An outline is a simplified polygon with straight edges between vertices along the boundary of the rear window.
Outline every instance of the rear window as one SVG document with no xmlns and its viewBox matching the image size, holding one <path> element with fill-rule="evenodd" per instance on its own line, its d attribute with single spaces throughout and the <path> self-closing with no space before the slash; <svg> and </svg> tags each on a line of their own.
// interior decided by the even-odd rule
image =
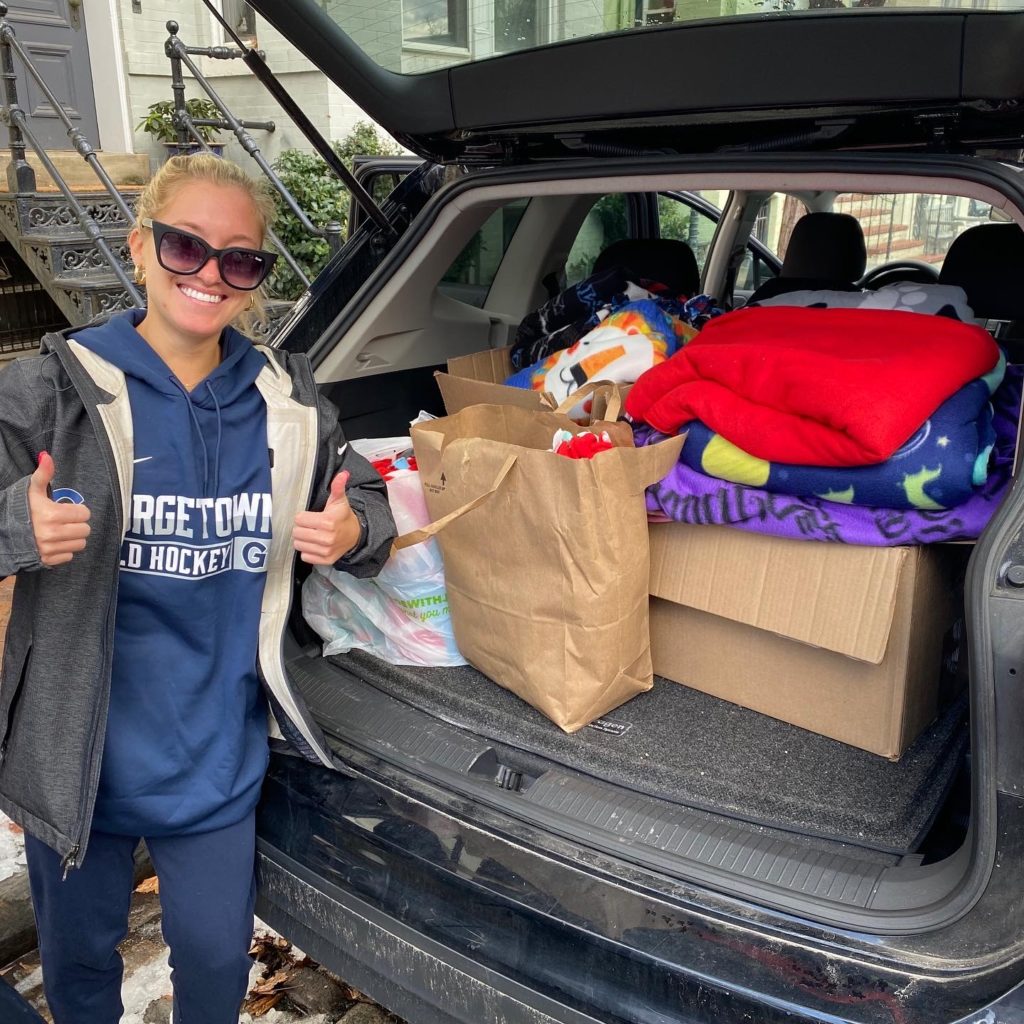
<svg viewBox="0 0 1024 1024">
<path fill-rule="evenodd" d="M 463 64 L 514 51 L 580 38 L 625 31 L 644 31 L 672 23 L 765 15 L 797 16 L 808 11 L 818 14 L 834 10 L 844 13 L 849 9 L 882 7 L 900 12 L 984 8 L 997 11 L 1021 10 L 1022 0 L 914 0 L 913 5 L 897 0 L 733 0 L 727 3 L 707 3 L 690 0 L 425 0 L 319 0 L 323 9 L 375 62 L 392 71 L 413 74 Z"/>
</svg>

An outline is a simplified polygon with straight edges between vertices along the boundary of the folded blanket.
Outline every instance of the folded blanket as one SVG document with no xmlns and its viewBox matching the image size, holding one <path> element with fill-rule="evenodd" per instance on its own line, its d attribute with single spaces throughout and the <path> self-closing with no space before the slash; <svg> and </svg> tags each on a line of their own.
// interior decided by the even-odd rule
<svg viewBox="0 0 1024 1024">
<path fill-rule="evenodd" d="M 708 524 L 727 525 L 758 533 L 798 539 L 881 546 L 912 545 L 978 538 L 1001 502 L 1009 486 L 1014 459 L 1024 366 L 1010 365 L 992 400 L 995 442 L 987 481 L 962 504 L 949 510 L 906 510 L 852 506 L 816 498 L 797 498 L 712 478 L 679 462 L 666 477 L 646 490 L 647 510 L 652 517 L 701 525 Z M 662 435 L 645 425 L 634 430 L 637 446 L 663 441 Z"/>
<path fill-rule="evenodd" d="M 720 479 L 758 486 L 769 492 L 806 497 L 817 497 L 846 504 L 892 508 L 942 509 L 960 505 L 986 480 L 994 436 L 990 398 L 1003 377 L 1005 362 L 1001 359 L 996 369 L 987 377 L 970 382 L 948 399 L 889 459 L 868 467 L 819 467 L 769 462 L 747 454 L 698 421 L 689 424 L 681 460 L 691 468 Z"/>
<path fill-rule="evenodd" d="M 942 317 L 927 317 L 885 310 L 760 307 L 741 309 L 713 320 L 675 356 L 644 374 L 631 389 L 625 408 L 635 422 L 645 422 L 664 434 L 674 434 L 685 424 L 697 419 L 751 455 L 771 461 L 820 466 L 858 466 L 881 462 L 890 457 L 948 397 L 968 382 L 993 370 L 1000 356 L 996 343 L 982 328 Z"/>
<path fill-rule="evenodd" d="M 554 353 L 545 359 L 510 376 L 505 382 L 509 386 L 545 391 L 560 402 L 591 380 L 631 383 L 647 370 L 666 359 L 698 332 L 663 311 L 653 299 L 627 303 L 569 348 Z"/>
<path fill-rule="evenodd" d="M 905 282 L 870 291 L 802 290 L 784 293 L 749 304 L 747 308 L 770 306 L 795 306 L 825 308 L 851 308 L 892 310 L 944 316 L 966 322 L 974 320 L 974 312 L 968 304 L 966 292 L 956 285 L 909 283 Z"/>
</svg>

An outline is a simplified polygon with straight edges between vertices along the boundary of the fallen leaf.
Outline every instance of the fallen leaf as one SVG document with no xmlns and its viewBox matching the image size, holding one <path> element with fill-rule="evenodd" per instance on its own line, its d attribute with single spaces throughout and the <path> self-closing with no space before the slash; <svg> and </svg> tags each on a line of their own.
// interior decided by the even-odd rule
<svg viewBox="0 0 1024 1024">
<path fill-rule="evenodd" d="M 153 893 L 154 894 L 159 893 L 159 881 L 155 875 L 140 882 L 134 891 L 143 894 Z"/>
<path fill-rule="evenodd" d="M 7 822 L 7 827 L 10 832 L 16 835 L 21 835 L 24 831 L 20 826 L 13 822 Z"/>
<path fill-rule="evenodd" d="M 247 1000 L 243 1006 L 244 1010 L 254 1017 L 261 1017 L 275 1007 L 278 1002 L 283 998 L 285 994 L 283 990 L 279 990 L 269 995 L 256 997 L 257 998 Z"/>
<path fill-rule="evenodd" d="M 251 996 L 269 994 L 285 986 L 291 980 L 292 972 L 291 970 L 286 969 L 278 971 L 269 977 L 259 981 L 253 987 L 250 992 Z"/>
</svg>

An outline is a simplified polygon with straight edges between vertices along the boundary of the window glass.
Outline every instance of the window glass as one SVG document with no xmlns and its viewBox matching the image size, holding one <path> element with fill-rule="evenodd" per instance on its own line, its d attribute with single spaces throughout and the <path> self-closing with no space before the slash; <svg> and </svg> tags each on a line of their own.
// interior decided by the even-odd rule
<svg viewBox="0 0 1024 1024">
<path fill-rule="evenodd" d="M 467 44 L 467 0 L 402 0 L 402 38 L 404 44 L 429 44 L 439 46 L 465 48 Z"/>
<path fill-rule="evenodd" d="M 242 0 L 222 0 L 221 10 L 225 20 L 243 41 L 254 41 L 256 37 L 256 16 L 253 8 Z M 225 42 L 233 42 L 225 31 L 224 36 Z"/>
<path fill-rule="evenodd" d="M 795 223 L 809 211 L 806 204 L 798 198 L 781 193 L 775 193 L 766 198 L 758 211 L 751 233 L 751 237 L 757 239 L 769 250 L 778 256 L 780 261 L 784 259 L 789 240 Z"/>
<path fill-rule="evenodd" d="M 537 0 L 494 0 L 494 47 L 496 52 L 505 52 L 534 46 L 541 41 L 539 34 L 539 26 L 541 11 Z"/>
<path fill-rule="evenodd" d="M 741 298 L 746 299 L 762 284 L 766 281 L 777 276 L 777 270 L 760 255 L 748 247 L 737 271 L 736 279 L 734 287 L 734 298 Z"/>
<path fill-rule="evenodd" d="M 833 208 L 835 212 L 849 213 L 857 218 L 865 233 L 868 270 L 895 261 L 908 260 L 927 263 L 939 268 L 953 240 L 969 227 L 989 221 L 992 207 L 984 202 L 954 195 L 900 193 L 883 195 L 847 193 L 837 195 Z"/>
<path fill-rule="evenodd" d="M 629 234 L 627 195 L 619 193 L 604 196 L 597 200 L 587 215 L 573 244 L 566 262 L 566 284 L 576 284 L 590 275 L 595 261 L 600 252 L 613 242 L 626 238 Z"/>
<path fill-rule="evenodd" d="M 479 307 L 483 304 L 505 252 L 528 204 L 528 200 L 524 198 L 510 203 L 492 213 L 481 228 L 469 241 L 444 274 L 441 284 L 441 290 L 455 298 Z"/>
<path fill-rule="evenodd" d="M 292 0 L 297 6 L 319 7 L 380 65 L 400 73 L 416 73 L 489 58 L 498 53 L 612 33 L 658 31 L 661 26 L 699 20 L 763 17 L 767 12 L 774 18 L 820 16 L 848 17 L 850 8 L 875 7 L 880 12 L 891 10 L 904 17 L 935 10 L 985 7 L 991 10 L 1020 10 L 1023 0 L 789 0 L 731 0 L 715 3 L 698 0 L 570 0 L 542 5 L 533 0 Z"/>
<path fill-rule="evenodd" d="M 706 213 L 691 206 L 681 196 L 658 194 L 659 225 L 661 237 L 674 239 L 686 242 L 694 253 L 699 269 L 703 272 L 710 244 L 717 226 L 717 220 Z M 727 193 L 715 192 L 706 193 L 699 191 L 690 194 L 706 198 L 720 209 Z"/>
</svg>

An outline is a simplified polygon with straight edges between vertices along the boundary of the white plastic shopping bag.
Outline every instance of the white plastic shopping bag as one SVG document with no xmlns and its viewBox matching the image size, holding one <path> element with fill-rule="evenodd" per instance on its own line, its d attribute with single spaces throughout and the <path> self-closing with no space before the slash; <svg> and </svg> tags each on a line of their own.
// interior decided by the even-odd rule
<svg viewBox="0 0 1024 1024">
<path fill-rule="evenodd" d="M 308 623 L 324 639 L 324 656 L 354 650 L 364 650 L 391 663 L 424 666 L 450 666 L 467 664 L 455 645 L 449 613 L 442 558 L 437 541 L 432 539 L 393 552 L 377 578 L 362 580 L 327 566 L 317 566 L 303 584 L 302 599 L 303 612 Z M 422 493 L 418 471 L 396 455 L 411 448 L 410 437 L 352 441 L 352 446 L 371 461 L 390 460 L 386 476 L 389 501 L 400 535 L 425 527 L 430 521 Z"/>
</svg>

